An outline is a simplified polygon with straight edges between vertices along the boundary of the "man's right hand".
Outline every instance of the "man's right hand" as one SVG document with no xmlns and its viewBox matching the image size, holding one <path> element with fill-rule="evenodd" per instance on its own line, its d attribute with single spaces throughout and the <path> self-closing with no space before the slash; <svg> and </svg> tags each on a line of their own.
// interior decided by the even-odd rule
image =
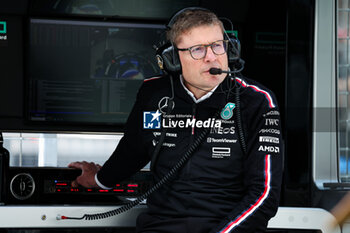
<svg viewBox="0 0 350 233">
<path fill-rule="evenodd" d="M 98 187 L 97 182 L 96 184 L 95 177 L 96 173 L 100 170 L 101 166 L 92 162 L 89 162 L 83 161 L 81 162 L 73 162 L 68 165 L 69 168 L 73 168 L 80 169 L 82 170 L 82 174 L 79 176 L 71 183 L 72 187 L 77 187 L 80 185 L 85 186 L 83 187 L 89 188 Z"/>
</svg>

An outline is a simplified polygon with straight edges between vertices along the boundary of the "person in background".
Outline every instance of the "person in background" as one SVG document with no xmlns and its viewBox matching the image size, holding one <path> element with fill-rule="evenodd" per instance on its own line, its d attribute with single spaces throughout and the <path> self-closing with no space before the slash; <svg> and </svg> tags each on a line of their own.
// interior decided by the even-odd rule
<svg viewBox="0 0 350 233">
<path fill-rule="evenodd" d="M 331 213 L 334 217 L 333 221 L 330 224 L 333 228 L 337 226 L 338 225 L 343 225 L 346 220 L 350 217 L 350 192 L 347 192 L 342 198 L 330 211 Z"/>
</svg>

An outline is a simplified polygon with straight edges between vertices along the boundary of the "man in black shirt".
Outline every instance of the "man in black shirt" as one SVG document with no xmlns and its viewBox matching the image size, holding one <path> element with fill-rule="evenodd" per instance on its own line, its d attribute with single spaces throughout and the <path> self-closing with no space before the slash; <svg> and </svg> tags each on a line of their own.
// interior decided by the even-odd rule
<svg viewBox="0 0 350 233">
<path fill-rule="evenodd" d="M 278 207 L 282 172 L 282 162 L 281 149 L 282 143 L 279 113 L 274 95 L 269 90 L 257 83 L 237 75 L 229 75 L 225 73 L 211 74 L 210 69 L 214 68 L 225 71 L 229 70 L 228 50 L 232 44 L 225 34 L 222 23 L 215 14 L 205 9 L 187 8 L 172 18 L 171 28 L 168 32 L 168 38 L 173 46 L 170 54 L 175 54 L 180 63 L 179 73 L 146 79 L 138 93 L 136 102 L 126 124 L 126 131 L 115 151 L 101 168 L 94 163 L 80 162 L 73 162 L 68 166 L 82 169 L 83 173 L 73 183 L 89 187 L 111 188 L 116 183 L 132 175 L 152 160 L 152 171 L 156 182 L 168 173 L 193 144 L 197 144 L 190 158 L 179 171 L 173 180 L 151 194 L 147 200 L 148 211 L 140 215 L 137 222 L 137 232 L 264 232 L 269 219 L 275 214 Z M 161 106 L 162 100 L 171 97 L 170 113 Z M 158 143 L 162 144 L 156 159 L 152 159 L 153 153 Z M 198 144 L 198 136 L 208 131 L 203 140 Z M 159 142 L 164 128 L 166 128 L 165 139 Z M 234 94 L 239 89 L 239 101 Z"/>
</svg>

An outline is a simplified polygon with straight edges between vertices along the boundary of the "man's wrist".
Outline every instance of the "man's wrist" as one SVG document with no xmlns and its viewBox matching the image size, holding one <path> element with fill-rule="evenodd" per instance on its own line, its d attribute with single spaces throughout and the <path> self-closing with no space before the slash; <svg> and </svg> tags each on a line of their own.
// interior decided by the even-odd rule
<svg viewBox="0 0 350 233">
<path fill-rule="evenodd" d="M 104 186 L 98 179 L 97 174 L 98 173 L 96 173 L 94 178 L 96 183 L 100 188 L 105 189 L 112 189 L 112 188 Z"/>
</svg>

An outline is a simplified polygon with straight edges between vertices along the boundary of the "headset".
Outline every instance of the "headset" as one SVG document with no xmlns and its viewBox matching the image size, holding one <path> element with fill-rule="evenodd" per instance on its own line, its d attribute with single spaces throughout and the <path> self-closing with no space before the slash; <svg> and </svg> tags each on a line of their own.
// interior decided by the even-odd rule
<svg viewBox="0 0 350 233">
<path fill-rule="evenodd" d="M 169 100 L 173 100 L 174 96 L 174 92 L 173 81 L 172 73 L 181 74 L 182 70 L 178 52 L 175 45 L 170 41 L 166 41 L 163 45 L 156 49 L 156 58 L 158 62 L 159 68 L 169 74 L 171 83 L 172 96 Z M 220 69 L 215 72 L 210 71 L 211 74 L 228 73 L 229 75 L 233 74 L 235 75 L 241 72 L 244 68 L 244 61 L 240 57 L 240 52 L 241 47 L 240 42 L 233 32 L 233 25 L 231 21 L 227 18 L 221 18 L 217 17 L 221 20 L 229 21 L 231 28 L 231 32 L 229 35 L 224 29 L 224 39 L 227 39 L 229 41 L 227 50 L 228 62 L 231 67 L 231 71 L 224 71 Z M 237 107 L 236 110 L 236 121 L 238 130 L 237 130 L 239 139 L 242 149 L 246 155 L 247 151 L 244 132 L 242 123 L 240 107 L 240 88 L 235 85 L 234 90 L 235 88 L 235 99 Z M 201 7 L 188 7 L 180 10 L 173 15 L 168 22 L 167 27 L 166 25 L 167 30 L 171 30 L 173 26 L 176 22 L 181 14 L 187 11 L 194 11 L 199 10 L 207 12 L 214 13 L 208 9 Z M 151 167 L 153 168 L 156 161 L 157 156 L 152 156 L 152 160 Z M 227 98 L 228 100 L 232 89 L 231 90 L 231 86 L 227 92 Z"/>
<path fill-rule="evenodd" d="M 161 46 L 156 49 L 156 58 L 160 69 L 168 73 L 181 73 L 181 64 L 176 46 L 170 41 L 165 41 Z M 235 65 L 238 61 L 242 61 L 240 58 L 240 42 L 236 36 L 232 33 L 228 34 L 224 29 L 224 39 L 229 40 L 227 52 L 228 60 L 229 64 Z M 205 8 L 199 7 L 188 7 L 179 11 L 172 16 L 166 26 L 167 30 L 171 30 L 174 24 L 182 13 L 188 11 L 192 11 L 199 10 L 208 12 L 213 13 L 213 12 Z M 227 20 L 231 23 L 231 27 L 233 27 L 231 21 L 226 18 L 222 18 Z M 232 69 L 235 70 L 235 68 Z"/>
</svg>

